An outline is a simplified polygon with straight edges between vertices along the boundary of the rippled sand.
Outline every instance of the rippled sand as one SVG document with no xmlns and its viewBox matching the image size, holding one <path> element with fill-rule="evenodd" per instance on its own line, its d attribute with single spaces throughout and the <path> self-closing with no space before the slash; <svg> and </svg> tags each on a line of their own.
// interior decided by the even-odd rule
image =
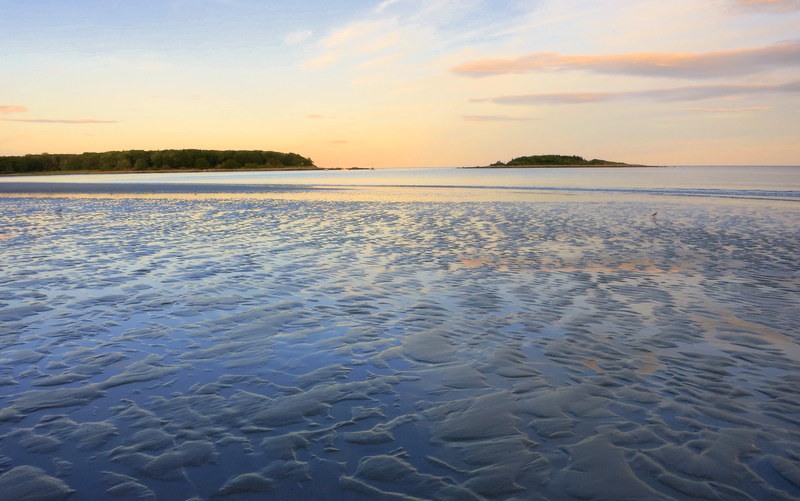
<svg viewBox="0 0 800 501">
<path fill-rule="evenodd" d="M 468 196 L 400 201 L 308 193 L 304 195 L 53 197 L 0 197 L 0 498 L 17 500 L 282 499 L 336 500 L 603 499 L 800 499 L 800 375 L 798 208 L 791 202 L 588 197 L 505 201 L 473 201 Z"/>
</svg>

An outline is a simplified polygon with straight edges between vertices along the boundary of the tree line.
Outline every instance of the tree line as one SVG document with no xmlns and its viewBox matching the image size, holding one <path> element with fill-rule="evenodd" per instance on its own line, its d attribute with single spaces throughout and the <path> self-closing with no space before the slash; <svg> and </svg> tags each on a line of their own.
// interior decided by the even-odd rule
<svg viewBox="0 0 800 501">
<path fill-rule="evenodd" d="M 87 171 L 144 171 L 169 170 L 245 169 L 280 168 L 290 169 L 305 168 L 316 168 L 311 159 L 295 153 L 255 150 L 213 150 L 182 149 L 147 151 L 143 150 L 113 151 L 98 153 L 66 154 L 33 154 L 21 156 L 0 156 L 0 174 L 21 173 Z"/>
<path fill-rule="evenodd" d="M 615 162 L 598 159 L 587 160 L 580 156 L 572 155 L 538 155 L 517 157 L 505 163 L 501 161 L 496 162 L 490 166 L 502 167 L 503 166 L 519 166 L 542 165 L 568 165 L 572 166 L 579 165 L 627 165 L 621 162 Z"/>
</svg>

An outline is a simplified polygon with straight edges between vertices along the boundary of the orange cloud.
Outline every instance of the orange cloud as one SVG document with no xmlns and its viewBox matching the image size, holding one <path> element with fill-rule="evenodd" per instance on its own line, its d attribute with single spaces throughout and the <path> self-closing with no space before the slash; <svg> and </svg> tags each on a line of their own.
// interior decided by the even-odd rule
<svg viewBox="0 0 800 501">
<path fill-rule="evenodd" d="M 600 73 L 660 77 L 691 78 L 706 78 L 725 77 L 748 74 L 770 68 L 800 65 L 800 41 L 792 41 L 761 47 L 700 53 L 642 53 L 603 55 L 564 55 L 553 52 L 543 52 L 530 54 L 513 59 L 487 59 L 470 62 L 455 67 L 450 70 L 459 75 L 476 77 L 547 70 L 582 70 Z"/>
<path fill-rule="evenodd" d="M 738 5 L 745 7 L 751 7 L 779 11 L 784 11 L 800 9 L 800 0 L 737 0 Z"/>
<path fill-rule="evenodd" d="M 0 121 L 16 122 L 39 123 L 47 123 L 70 124 L 99 124 L 118 123 L 117 121 L 86 119 L 24 119 L 4 118 L 0 118 Z"/>
<path fill-rule="evenodd" d="M 521 117 L 516 117 L 505 115 L 465 115 L 461 117 L 466 121 L 479 122 L 497 122 L 520 121 L 526 121 L 537 120 L 533 118 Z"/>
<path fill-rule="evenodd" d="M 27 108 L 23 106 L 9 105 L 0 105 L 0 114 L 4 114 L 19 113 L 27 112 Z"/>
<path fill-rule="evenodd" d="M 500 96 L 491 98 L 473 99 L 472 102 L 487 102 L 506 105 L 545 105 L 591 103 L 638 99 L 662 102 L 692 101 L 719 98 L 739 97 L 753 94 L 776 93 L 800 93 L 800 80 L 784 84 L 774 85 L 725 85 L 691 86 L 637 91 L 581 93 L 548 93 Z"/>
</svg>

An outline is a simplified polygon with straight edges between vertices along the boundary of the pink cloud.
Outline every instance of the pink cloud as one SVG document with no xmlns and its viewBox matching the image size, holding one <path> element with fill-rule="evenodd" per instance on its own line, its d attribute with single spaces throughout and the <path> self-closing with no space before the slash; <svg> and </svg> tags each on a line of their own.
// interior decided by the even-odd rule
<svg viewBox="0 0 800 501">
<path fill-rule="evenodd" d="M 769 106 L 751 106 L 749 107 L 691 107 L 686 109 L 692 111 L 731 113 L 751 111 L 761 111 L 774 109 Z"/>
<path fill-rule="evenodd" d="M 544 52 L 529 54 L 513 59 L 488 59 L 473 61 L 455 67 L 450 70 L 459 75 L 476 77 L 547 70 L 584 70 L 598 73 L 661 77 L 690 78 L 711 78 L 750 74 L 764 69 L 800 65 L 800 41 L 792 41 L 761 47 L 700 53 L 642 53 L 599 55 L 564 55 L 553 52 Z"/>
<path fill-rule="evenodd" d="M 758 8 L 767 10 L 780 11 L 787 11 L 800 9 L 800 0 L 737 0 L 737 5 L 744 7 Z"/>
<path fill-rule="evenodd" d="M 0 114 L 22 113 L 27 112 L 27 108 L 23 106 L 9 105 L 0 105 Z"/>
</svg>

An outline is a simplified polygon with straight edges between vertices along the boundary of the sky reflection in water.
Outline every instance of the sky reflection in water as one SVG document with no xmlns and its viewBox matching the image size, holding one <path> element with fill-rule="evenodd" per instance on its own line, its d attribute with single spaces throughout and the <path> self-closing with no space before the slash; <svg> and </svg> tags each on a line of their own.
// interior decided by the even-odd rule
<svg viewBox="0 0 800 501">
<path fill-rule="evenodd" d="M 0 283 L 2 355 L 0 429 L 0 493 L 53 492 L 53 499 L 95 499 L 104 497 L 178 499 L 224 495 L 232 499 L 368 499 L 398 495 L 429 499 L 504 499 L 666 498 L 783 499 L 797 496 L 798 407 L 797 254 L 797 210 L 794 202 L 673 197 L 543 194 L 527 198 L 472 198 L 471 190 L 426 190 L 397 201 L 397 189 L 229 195 L 3 196 L 0 230 L 4 279 Z"/>
</svg>

